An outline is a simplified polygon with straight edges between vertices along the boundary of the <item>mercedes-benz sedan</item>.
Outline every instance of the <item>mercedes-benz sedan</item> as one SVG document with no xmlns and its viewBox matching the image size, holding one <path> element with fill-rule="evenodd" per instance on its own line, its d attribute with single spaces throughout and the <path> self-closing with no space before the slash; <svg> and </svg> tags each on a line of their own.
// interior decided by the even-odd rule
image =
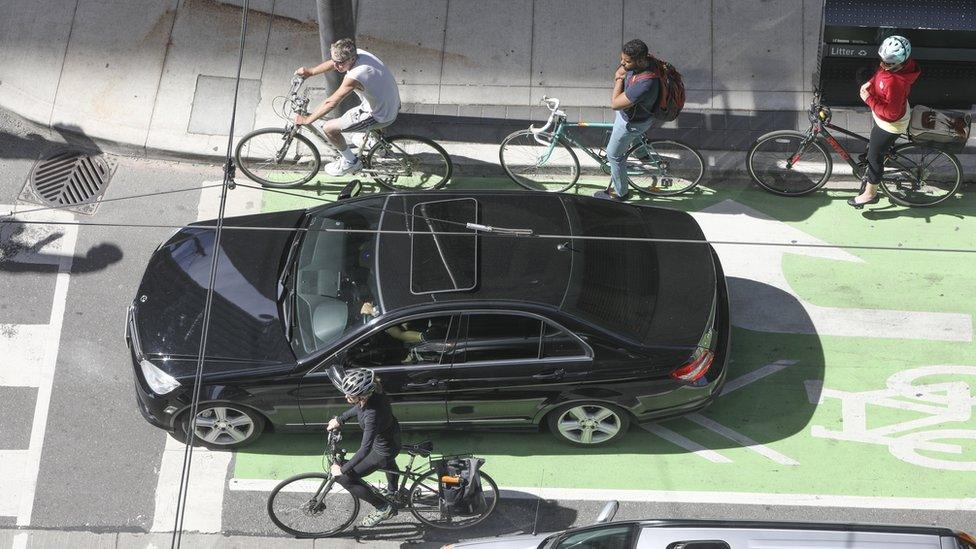
<svg viewBox="0 0 976 549">
<path fill-rule="evenodd" d="M 224 449 L 250 443 L 264 431 L 317 431 L 348 405 L 332 382 L 346 367 L 374 367 L 403 427 L 446 428 L 548 428 L 558 439 L 580 446 L 604 444 L 624 436 L 628 426 L 699 410 L 716 397 L 724 381 L 730 341 L 729 300 L 720 261 L 692 217 L 683 212 L 561 194 L 489 191 L 374 194 L 316 208 L 226 219 L 218 251 L 214 247 L 214 222 L 198 222 L 179 231 L 154 251 L 128 314 L 126 336 L 132 353 L 138 407 L 149 423 L 186 437 L 212 257 L 219 254 L 195 434 L 207 446 Z"/>
</svg>

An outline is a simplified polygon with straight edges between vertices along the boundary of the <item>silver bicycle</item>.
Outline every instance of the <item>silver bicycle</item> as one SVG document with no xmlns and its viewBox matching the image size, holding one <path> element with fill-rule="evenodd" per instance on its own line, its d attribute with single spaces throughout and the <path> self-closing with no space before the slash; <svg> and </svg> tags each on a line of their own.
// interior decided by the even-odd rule
<svg viewBox="0 0 976 549">
<path fill-rule="evenodd" d="M 276 188 L 288 188 L 303 185 L 316 177 L 322 164 L 323 150 L 332 158 L 338 158 L 338 152 L 329 142 L 323 132 L 312 124 L 295 125 L 294 114 L 308 115 L 309 93 L 312 88 L 303 87 L 304 78 L 295 76 L 287 95 L 274 98 L 275 113 L 287 122 L 284 127 L 259 129 L 244 135 L 235 149 L 236 164 L 246 176 L 264 186 Z M 445 150 L 432 140 L 418 136 L 402 135 L 387 135 L 381 130 L 372 130 L 367 133 L 358 152 L 363 165 L 361 172 L 391 190 L 428 190 L 441 188 L 449 182 L 453 171 L 453 163 Z M 310 136 L 324 147 L 319 148 Z"/>
</svg>

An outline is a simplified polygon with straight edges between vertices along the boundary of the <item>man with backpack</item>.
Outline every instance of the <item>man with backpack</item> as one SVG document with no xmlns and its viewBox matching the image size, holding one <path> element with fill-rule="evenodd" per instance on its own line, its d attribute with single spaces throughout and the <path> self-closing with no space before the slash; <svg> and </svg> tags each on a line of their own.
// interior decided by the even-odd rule
<svg viewBox="0 0 976 549">
<path fill-rule="evenodd" d="M 649 55 L 647 45 L 638 38 L 624 44 L 620 56 L 620 64 L 615 74 L 611 99 L 611 106 L 616 112 L 612 133 L 606 148 L 611 171 L 611 184 L 606 190 L 593 194 L 599 198 L 607 198 L 620 201 L 629 198 L 629 183 L 626 172 L 626 160 L 628 151 L 635 141 L 651 127 L 653 121 L 655 106 L 658 102 L 661 86 L 657 64 Z"/>
</svg>

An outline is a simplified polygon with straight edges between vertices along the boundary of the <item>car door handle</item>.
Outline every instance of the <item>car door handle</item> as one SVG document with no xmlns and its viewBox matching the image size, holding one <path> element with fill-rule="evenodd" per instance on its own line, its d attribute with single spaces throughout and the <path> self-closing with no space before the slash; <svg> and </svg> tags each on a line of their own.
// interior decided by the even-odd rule
<svg viewBox="0 0 976 549">
<path fill-rule="evenodd" d="M 431 379 L 426 382 L 422 383 L 408 383 L 404 385 L 405 388 L 410 389 L 418 389 L 433 388 L 437 386 L 441 383 L 441 380 L 435 379 Z"/>
<path fill-rule="evenodd" d="M 560 369 L 552 372 L 540 374 L 536 374 L 530 377 L 535 380 L 558 380 L 562 378 L 565 374 L 565 370 Z"/>
</svg>

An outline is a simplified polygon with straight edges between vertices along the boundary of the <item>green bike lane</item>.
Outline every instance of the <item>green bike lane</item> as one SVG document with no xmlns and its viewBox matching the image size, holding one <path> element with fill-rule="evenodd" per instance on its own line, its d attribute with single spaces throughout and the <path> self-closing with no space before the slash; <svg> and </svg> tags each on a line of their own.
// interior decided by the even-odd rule
<svg viewBox="0 0 976 549">
<path fill-rule="evenodd" d="M 976 203 L 970 191 L 940 208 L 912 210 L 885 204 L 857 212 L 844 204 L 850 191 L 823 191 L 811 196 L 791 199 L 773 196 L 747 186 L 704 188 L 692 195 L 647 202 L 694 212 L 713 240 L 782 242 L 786 239 L 852 246 L 886 246 L 895 250 L 848 249 L 825 254 L 794 247 L 776 257 L 780 265 L 757 265 L 753 276 L 749 263 L 765 257 L 754 246 L 718 245 L 723 261 L 747 270 L 729 274 L 734 304 L 746 304 L 734 311 L 733 349 L 726 392 L 706 411 L 641 429 L 634 426 L 622 441 L 604 448 L 585 449 L 559 444 L 549 433 L 411 431 L 406 440 L 433 439 L 438 453 L 470 452 L 487 458 L 485 469 L 503 489 L 557 499 L 618 499 L 640 501 L 686 501 L 976 510 L 976 350 L 972 330 L 976 258 L 971 254 L 910 251 L 903 248 L 976 248 Z M 322 469 L 322 435 L 270 435 L 236 454 L 230 488 L 263 489 L 292 474 Z M 338 187 L 315 190 L 265 193 L 264 211 L 302 207 L 331 199 Z M 461 179 L 452 188 L 514 188 L 510 182 L 488 179 Z M 748 222 L 762 217 L 761 236 Z M 780 273 L 786 285 L 776 283 L 771 272 Z"/>
</svg>

